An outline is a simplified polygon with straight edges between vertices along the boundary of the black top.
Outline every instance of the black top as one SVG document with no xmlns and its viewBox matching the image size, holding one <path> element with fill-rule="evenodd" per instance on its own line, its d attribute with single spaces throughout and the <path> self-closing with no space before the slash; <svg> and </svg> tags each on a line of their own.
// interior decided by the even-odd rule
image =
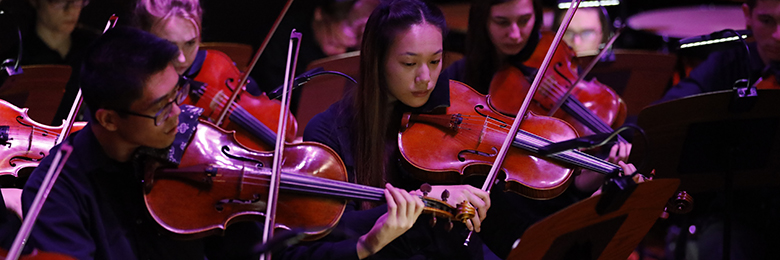
<svg viewBox="0 0 780 260">
<path fill-rule="evenodd" d="M 257 258 L 250 250 L 261 233 L 258 224 L 249 222 L 241 223 L 227 230 L 228 236 L 191 240 L 176 240 L 167 235 L 148 214 L 143 197 L 141 168 L 135 161 L 124 163 L 113 160 L 105 153 L 88 124 L 84 129 L 73 134 L 66 140 L 73 145 L 73 150 L 39 215 L 31 234 L 27 249 L 34 248 L 49 252 L 62 253 L 80 259 L 204 259 L 204 255 L 211 259 Z M 24 212 L 28 211 L 54 156 L 47 156 L 34 171 L 27 182 L 22 197 Z M 51 150 L 52 155 L 60 149 L 60 144 Z"/>
</svg>

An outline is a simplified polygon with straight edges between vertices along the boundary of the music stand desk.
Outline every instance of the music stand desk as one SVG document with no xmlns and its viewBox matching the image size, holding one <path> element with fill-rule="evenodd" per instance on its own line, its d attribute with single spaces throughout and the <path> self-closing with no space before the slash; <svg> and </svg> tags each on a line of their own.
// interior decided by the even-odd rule
<svg viewBox="0 0 780 260">
<path fill-rule="evenodd" d="M 667 200 L 672 196 L 677 189 L 680 180 L 674 179 L 659 179 L 638 184 L 636 188 L 617 210 L 600 215 L 597 213 L 596 206 L 604 194 L 594 196 L 574 204 L 536 223 L 526 230 L 514 249 L 510 253 L 507 259 L 543 259 L 547 260 L 560 259 L 626 259 L 640 242 L 662 213 Z"/>
</svg>

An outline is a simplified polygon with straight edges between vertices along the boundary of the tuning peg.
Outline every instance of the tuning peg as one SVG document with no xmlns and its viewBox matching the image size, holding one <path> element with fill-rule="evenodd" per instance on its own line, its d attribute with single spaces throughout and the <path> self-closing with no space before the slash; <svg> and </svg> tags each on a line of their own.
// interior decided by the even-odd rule
<svg viewBox="0 0 780 260">
<path fill-rule="evenodd" d="M 450 195 L 449 191 L 445 189 L 442 193 L 441 197 L 444 202 L 448 201 L 447 200 L 450 196 Z"/>
<path fill-rule="evenodd" d="M 432 188 L 430 184 L 426 183 L 425 183 L 420 186 L 421 193 L 422 191 L 423 193 L 423 195 L 426 196 L 432 191 Z"/>
<path fill-rule="evenodd" d="M 452 230 L 454 225 L 453 224 L 451 220 L 451 218 L 450 220 L 448 217 L 446 226 L 445 228 L 447 232 L 448 230 L 448 232 Z"/>
</svg>

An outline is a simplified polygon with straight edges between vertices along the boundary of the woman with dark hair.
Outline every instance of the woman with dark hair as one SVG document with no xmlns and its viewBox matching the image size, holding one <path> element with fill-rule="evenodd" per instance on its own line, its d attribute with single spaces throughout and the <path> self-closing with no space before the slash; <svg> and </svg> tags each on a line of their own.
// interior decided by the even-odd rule
<svg viewBox="0 0 780 260">
<path fill-rule="evenodd" d="M 421 183 L 410 176 L 399 165 L 401 158 L 398 152 L 397 135 L 402 113 L 410 111 L 423 112 L 449 105 L 448 88 L 433 88 L 440 72 L 443 52 L 443 37 L 446 30 L 443 15 L 436 7 L 414 0 L 398 0 L 383 4 L 374 10 L 367 22 L 362 43 L 358 86 L 354 91 L 311 120 L 305 129 L 304 140 L 320 142 L 334 149 L 343 159 L 347 167 L 350 180 L 359 184 L 380 187 L 391 184 L 404 190 L 414 190 L 419 188 Z M 454 230 L 447 231 L 441 221 L 433 227 L 426 221 L 417 219 L 417 215 L 406 215 L 413 225 L 409 230 L 393 228 L 397 232 L 385 232 L 394 236 L 373 235 L 375 230 L 385 230 L 396 210 L 393 204 L 377 205 L 366 202 L 350 204 L 339 225 L 328 237 L 313 244 L 305 244 L 288 250 L 287 255 L 301 255 L 324 248 L 329 242 L 338 243 L 344 240 L 357 242 L 358 256 L 363 257 L 362 251 L 376 253 L 376 258 L 408 259 L 412 258 L 471 259 L 472 255 L 467 247 L 462 246 L 469 228 L 479 232 L 481 219 L 485 218 L 490 202 L 488 193 L 468 185 L 434 186 L 428 196 L 438 198 L 446 190 L 451 194 L 448 201 L 455 202 L 467 201 L 477 209 L 477 216 L 466 224 L 454 223 Z M 378 248 L 372 237 L 384 238 L 389 244 L 380 243 Z M 325 254 L 313 252 L 316 257 Z M 421 195 L 418 190 L 412 194 Z"/>
</svg>

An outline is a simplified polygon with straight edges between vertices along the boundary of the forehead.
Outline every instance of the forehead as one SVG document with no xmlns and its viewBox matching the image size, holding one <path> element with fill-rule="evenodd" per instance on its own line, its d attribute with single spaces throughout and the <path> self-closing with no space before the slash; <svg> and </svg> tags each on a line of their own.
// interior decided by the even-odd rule
<svg viewBox="0 0 780 260">
<path fill-rule="evenodd" d="M 569 28 L 580 28 L 595 29 L 601 27 L 601 21 L 599 15 L 600 10 L 596 9 L 588 8 L 586 9 L 577 10 L 569 25 Z"/>
<path fill-rule="evenodd" d="M 152 106 L 173 91 L 178 82 L 179 76 L 176 72 L 173 65 L 169 64 L 165 69 L 152 75 L 145 81 L 142 95 L 140 100 L 136 100 L 137 107 L 143 110 Z"/>
<path fill-rule="evenodd" d="M 751 10 L 754 15 L 765 15 L 780 16 L 780 1 L 776 0 L 757 0 L 755 7 Z"/>
<path fill-rule="evenodd" d="M 151 32 L 161 38 L 174 42 L 185 42 L 198 37 L 199 33 L 194 20 L 175 15 L 167 19 L 159 21 L 152 29 Z"/>
<path fill-rule="evenodd" d="M 492 6 L 491 9 L 491 17 L 508 17 L 512 18 L 534 13 L 533 4 L 532 0 L 513 0 L 511 1 Z"/>
<path fill-rule="evenodd" d="M 400 55 L 410 53 L 421 55 L 431 55 L 441 50 L 443 42 L 442 33 L 439 28 L 431 24 L 425 23 L 421 24 L 415 24 L 397 35 L 389 49 L 393 54 Z"/>
</svg>

